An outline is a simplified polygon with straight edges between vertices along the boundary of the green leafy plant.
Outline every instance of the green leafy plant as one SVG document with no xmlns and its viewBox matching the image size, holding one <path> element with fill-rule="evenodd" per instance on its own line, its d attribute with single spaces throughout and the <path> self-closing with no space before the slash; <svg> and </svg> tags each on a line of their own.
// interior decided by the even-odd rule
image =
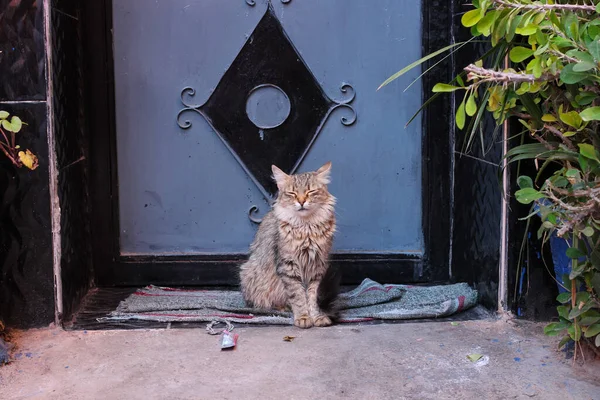
<svg viewBox="0 0 600 400">
<path fill-rule="evenodd" d="M 434 96 L 451 92 L 459 97 L 455 118 L 456 126 L 467 133 L 466 145 L 468 150 L 477 134 L 484 135 L 481 118 L 485 112 L 491 113 L 499 128 L 509 118 L 517 119 L 521 127 L 522 144 L 511 149 L 506 155 L 508 162 L 534 161 L 537 171 L 535 176 L 520 176 L 517 181 L 519 188 L 514 195 L 518 202 L 533 205 L 529 218 L 539 215 L 543 221 L 537 236 L 547 242 L 553 233 L 567 240 L 570 246 L 567 255 L 573 262 L 566 293 L 559 295 L 559 322 L 548 325 L 544 331 L 549 335 L 565 334 L 559 346 L 572 340 L 578 343 L 583 339 L 600 348 L 600 138 L 598 131 L 600 124 L 600 3 L 567 1 L 557 5 L 552 1 L 506 0 L 473 0 L 474 9 L 463 14 L 461 23 L 470 29 L 472 37 L 489 42 L 490 49 L 482 58 L 470 64 L 450 83 L 438 83 L 433 87 Z M 382 87 L 428 59 L 424 57 L 386 80 Z M 440 54 L 455 50 L 457 44 L 443 49 Z"/>
<path fill-rule="evenodd" d="M 8 112 L 0 110 L 0 151 L 10 160 L 12 164 L 19 168 L 24 166 L 32 170 L 36 169 L 38 166 L 38 158 L 28 149 L 23 151 L 17 143 L 16 140 L 17 135 L 25 124 L 21 120 L 18 116 L 11 116 Z"/>
</svg>

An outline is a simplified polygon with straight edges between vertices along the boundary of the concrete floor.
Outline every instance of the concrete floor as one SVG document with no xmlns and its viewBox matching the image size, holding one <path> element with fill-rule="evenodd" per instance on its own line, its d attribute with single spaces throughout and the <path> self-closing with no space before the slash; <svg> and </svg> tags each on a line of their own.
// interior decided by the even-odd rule
<svg viewBox="0 0 600 400">
<path fill-rule="evenodd" d="M 219 339 L 200 329 L 113 331 L 63 331 L 55 328 L 16 333 L 18 360 L 0 369 L 0 399 L 327 399 L 331 398 L 366 399 L 600 399 L 600 363 L 588 360 L 584 366 L 572 365 L 563 352 L 555 352 L 556 338 L 543 337 L 541 324 L 499 320 L 459 322 L 457 326 L 448 322 L 341 326 L 304 330 L 288 327 L 236 327 L 235 331 L 240 335 L 237 349 L 230 352 L 219 351 Z M 473 353 L 486 355 L 479 363 L 470 362 L 466 356 Z M 297 336 L 292 342 L 282 341 L 285 335 Z"/>
</svg>

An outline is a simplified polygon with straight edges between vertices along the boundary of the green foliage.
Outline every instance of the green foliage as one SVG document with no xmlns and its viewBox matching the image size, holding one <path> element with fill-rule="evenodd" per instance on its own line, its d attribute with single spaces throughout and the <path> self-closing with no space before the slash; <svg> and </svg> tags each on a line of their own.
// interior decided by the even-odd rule
<svg viewBox="0 0 600 400">
<path fill-rule="evenodd" d="M 16 142 L 17 133 L 19 133 L 25 123 L 17 116 L 10 117 L 10 115 L 7 111 L 0 110 L 0 152 L 6 156 L 10 160 L 12 164 L 19 168 L 24 166 L 32 170 L 36 169 L 38 166 L 38 159 L 28 148 L 24 151 L 20 150 L 20 146 Z"/>
<path fill-rule="evenodd" d="M 481 125 L 481 116 L 484 111 L 490 112 L 499 127 L 509 118 L 516 118 L 523 128 L 522 135 L 529 138 L 524 144 L 513 148 L 506 155 L 508 162 L 534 162 L 539 171 L 536 176 L 520 176 L 517 181 L 519 188 L 515 194 L 516 200 L 524 204 L 535 204 L 537 211 L 528 216 L 541 215 L 542 225 L 537 235 L 546 242 L 553 232 L 573 243 L 567 252 L 573 263 L 568 292 L 558 297 L 559 321 L 546 326 L 545 332 L 550 335 L 562 335 L 561 346 L 571 340 L 589 339 L 598 346 L 600 339 L 600 134 L 600 4 L 570 0 L 561 2 L 522 0 L 473 0 L 473 9 L 463 14 L 461 21 L 476 39 L 488 41 L 492 48 L 481 60 L 474 60 L 451 84 L 439 83 L 433 88 L 436 93 L 453 92 L 457 97 L 455 125 L 467 135 L 466 143 L 470 146 L 475 136 L 485 133 Z M 400 72 L 404 73 L 420 64 L 420 60 Z M 544 171 L 552 174 L 547 180 L 539 179 Z M 450 51 L 453 47 L 449 46 L 435 55 Z M 507 57 L 512 65 L 504 64 Z M 400 75 L 396 74 L 386 84 Z"/>
</svg>

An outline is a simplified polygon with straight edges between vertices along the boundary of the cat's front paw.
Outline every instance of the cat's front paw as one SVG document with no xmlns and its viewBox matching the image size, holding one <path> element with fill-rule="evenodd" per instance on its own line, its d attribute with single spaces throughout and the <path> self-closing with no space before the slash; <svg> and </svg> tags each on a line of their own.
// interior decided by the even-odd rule
<svg viewBox="0 0 600 400">
<path fill-rule="evenodd" d="M 307 329 L 305 328 L 310 328 L 313 326 L 313 322 L 309 315 L 303 315 L 298 318 L 295 318 L 294 323 L 294 325 L 300 328 Z"/>
<path fill-rule="evenodd" d="M 318 315 L 314 320 L 314 326 L 319 327 L 323 327 L 332 325 L 332 321 L 331 320 L 328 316 L 321 314 L 322 315 Z"/>
</svg>

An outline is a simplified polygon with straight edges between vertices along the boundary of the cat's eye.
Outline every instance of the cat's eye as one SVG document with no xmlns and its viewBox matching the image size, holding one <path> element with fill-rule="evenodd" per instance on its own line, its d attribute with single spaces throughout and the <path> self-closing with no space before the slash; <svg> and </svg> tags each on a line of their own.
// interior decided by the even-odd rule
<svg viewBox="0 0 600 400">
<path fill-rule="evenodd" d="M 286 195 L 292 197 L 296 197 L 296 193 L 294 192 L 285 192 Z"/>
<path fill-rule="evenodd" d="M 308 196 L 310 196 L 318 193 L 318 190 L 310 190 L 305 194 Z"/>
</svg>

